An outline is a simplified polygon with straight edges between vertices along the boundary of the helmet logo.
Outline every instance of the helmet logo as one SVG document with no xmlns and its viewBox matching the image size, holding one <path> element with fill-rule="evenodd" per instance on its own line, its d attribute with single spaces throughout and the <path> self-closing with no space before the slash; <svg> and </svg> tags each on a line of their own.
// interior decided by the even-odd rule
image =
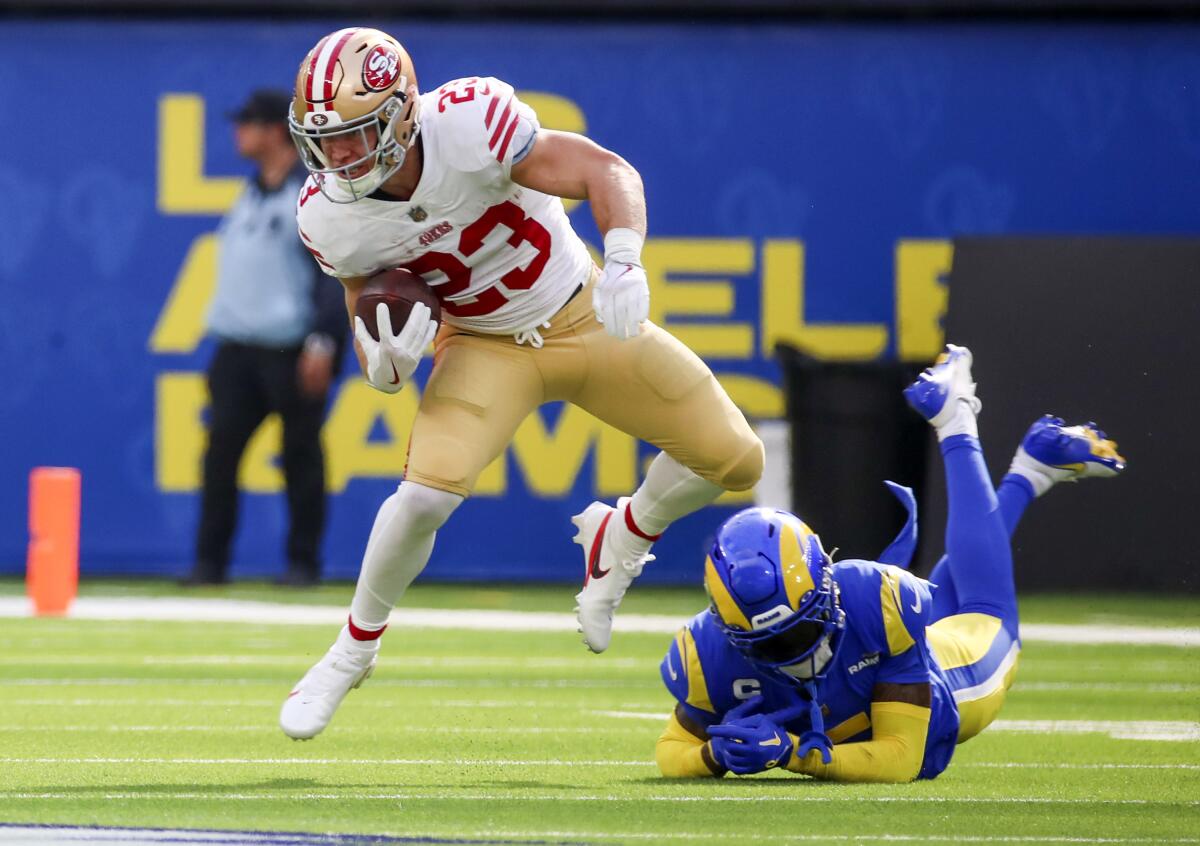
<svg viewBox="0 0 1200 846">
<path fill-rule="evenodd" d="M 387 90 L 395 83 L 399 75 L 400 67 L 400 58 L 397 52 L 388 44 L 379 44 L 372 48 L 368 53 L 363 63 L 363 84 L 369 90 L 378 92 Z"/>
<path fill-rule="evenodd" d="M 328 122 L 328 117 L 322 113 L 318 113 L 311 115 L 311 124 L 318 126 L 325 126 Z"/>
</svg>

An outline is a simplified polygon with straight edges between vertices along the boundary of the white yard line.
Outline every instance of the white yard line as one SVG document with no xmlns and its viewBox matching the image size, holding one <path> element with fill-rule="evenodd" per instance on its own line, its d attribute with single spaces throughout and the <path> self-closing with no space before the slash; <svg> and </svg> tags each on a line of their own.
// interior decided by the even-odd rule
<svg viewBox="0 0 1200 846">
<path fill-rule="evenodd" d="M 678 832 L 667 835 L 657 832 L 620 832 L 533 830 L 495 830 L 465 831 L 456 829 L 450 834 L 409 832 L 407 836 L 466 843 L 533 838 L 580 839 L 586 842 L 679 840 L 790 843 L 815 842 L 881 843 L 902 842 L 999 843 L 1068 843 L 1091 844 L 1126 843 L 1159 843 L 1182 844 L 1200 843 L 1200 838 L 1117 838 L 1070 836 L 938 835 L 927 834 L 913 835 L 893 834 L 877 835 L 692 832 Z M 136 844 L 187 843 L 273 843 L 293 837 L 299 842 L 326 842 L 318 836 L 297 833 L 243 832 L 196 830 L 139 829 L 40 826 L 36 827 L 6 826 L 0 828 L 0 843 L 59 842 L 61 838 L 91 842 Z M 335 843 L 351 840 L 354 836 L 348 835 L 340 839 L 330 838 L 328 842 Z"/>
<path fill-rule="evenodd" d="M 284 790 L 252 793 L 159 791 L 98 793 L 90 797 L 111 800 L 131 800 L 268 801 L 272 802 L 330 800 L 344 803 L 363 801 L 493 801 L 509 803 L 516 801 L 647 803 L 774 803 L 787 802 L 841 804 L 905 803 L 954 805 L 959 804 L 1102 805 L 1129 805 L 1200 806 L 1200 800 L 1168 801 L 1145 799 L 1115 799 L 1027 797 L 943 797 L 900 795 L 862 795 L 856 796 L 804 795 L 804 790 L 791 794 L 773 792 L 769 795 L 672 795 L 624 796 L 605 794 L 530 793 L 522 791 L 489 793 L 464 791 L 387 793 L 375 794 L 357 792 L 291 793 Z M 0 799 L 80 800 L 78 792 L 34 792 L 0 791 Z"/>
<path fill-rule="evenodd" d="M 80 620 L 127 620 L 248 623 L 266 625 L 341 625 L 347 614 L 343 606 L 291 605 L 244 600 L 112 597 L 76 599 L 69 617 Z M 574 632 L 578 624 L 570 613 L 505 611 L 475 609 L 436 609 L 400 608 L 392 615 L 391 626 L 407 628 L 491 631 L 539 631 Z M 1099 625 L 1023 624 L 1022 640 L 1065 643 L 1154 645 L 1182 647 L 1200 647 L 1200 628 L 1163 628 L 1139 626 Z M 690 615 L 621 614 L 616 617 L 615 631 L 666 634 L 672 633 L 685 623 Z M 0 617 L 30 617 L 31 605 L 25 597 L 0 597 Z"/>
<path fill-rule="evenodd" d="M 352 758 L 192 758 L 102 757 L 80 758 L 58 757 L 0 757 L 0 764 L 39 764 L 94 765 L 129 764 L 224 766 L 230 765 L 249 766 L 389 766 L 406 767 L 421 766 L 558 767 L 620 767 L 653 768 L 657 766 L 653 760 L 574 760 L 552 759 L 529 760 L 444 758 L 438 759 L 416 758 L 382 758 L 374 759 Z M 1049 762 L 965 762 L 954 764 L 955 768 L 997 769 L 1108 770 L 1200 770 L 1200 764 L 1065 763 Z"/>
<path fill-rule="evenodd" d="M 1104 721 L 1082 720 L 996 720 L 987 727 L 988 732 L 1023 732 L 1041 734 L 1055 734 L 1104 733 L 1115 739 L 1129 740 L 1180 741 L 1200 741 L 1200 722 L 1184 721 Z"/>
<path fill-rule="evenodd" d="M 1102 733 L 1119 740 L 1200 741 L 1200 722 L 1186 721 L 1120 721 L 1088 720 L 1002 720 L 993 721 L 986 730 L 990 732 L 1017 732 L 1041 734 L 1069 734 Z M 619 719 L 664 721 L 667 717 L 666 713 L 653 711 L 589 710 L 590 714 Z"/>
</svg>

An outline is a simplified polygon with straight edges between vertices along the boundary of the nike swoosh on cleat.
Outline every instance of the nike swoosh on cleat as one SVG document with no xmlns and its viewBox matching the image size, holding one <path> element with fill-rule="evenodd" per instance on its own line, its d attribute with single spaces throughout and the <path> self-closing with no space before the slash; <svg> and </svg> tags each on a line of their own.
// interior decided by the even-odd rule
<svg viewBox="0 0 1200 846">
<path fill-rule="evenodd" d="M 607 575 L 612 569 L 600 570 L 599 565 L 600 553 L 606 528 L 614 512 L 610 511 L 603 519 L 600 525 L 589 555 L 589 578 L 599 579 Z"/>
<path fill-rule="evenodd" d="M 393 378 L 389 382 L 389 384 L 395 385 L 400 383 L 400 378 L 397 370 L 394 363 L 391 364 L 393 372 Z"/>
</svg>

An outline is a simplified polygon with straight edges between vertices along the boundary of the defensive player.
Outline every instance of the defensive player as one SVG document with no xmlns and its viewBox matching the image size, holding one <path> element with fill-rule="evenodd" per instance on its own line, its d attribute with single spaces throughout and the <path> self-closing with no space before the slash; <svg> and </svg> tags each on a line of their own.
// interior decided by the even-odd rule
<svg viewBox="0 0 1200 846">
<path fill-rule="evenodd" d="M 947 767 L 956 745 L 976 735 L 996 717 L 1016 671 L 1020 642 L 1009 538 L 1027 504 L 1058 482 L 1119 473 L 1125 465 L 1114 444 L 1092 424 L 1071 427 L 1048 415 L 1032 424 L 998 490 L 991 486 L 977 434 L 976 419 L 980 406 L 971 377 L 970 351 L 954 346 L 905 393 L 910 404 L 936 428 L 945 465 L 949 504 L 945 555 L 926 582 L 905 572 L 916 541 L 915 506 L 909 489 L 892 486 L 911 513 L 904 533 L 874 562 L 851 560 L 833 564 L 813 531 L 792 514 L 764 509 L 743 510 L 720 527 L 705 567 L 705 583 L 713 604 L 678 633 L 661 666 L 663 679 L 678 703 L 657 745 L 658 766 L 668 777 L 756 773 L 775 766 L 829 780 L 891 782 L 935 777 Z"/>
<path fill-rule="evenodd" d="M 429 342 L 435 341 L 435 362 L 412 429 L 404 481 L 379 509 L 366 549 L 348 623 L 328 653 L 299 682 L 281 709 L 281 727 L 293 739 L 311 738 L 323 729 L 346 693 L 369 676 L 390 611 L 430 557 L 436 532 L 471 491 L 481 471 L 507 446 L 519 424 L 544 401 L 564 400 L 661 449 L 636 492 L 613 507 L 596 501 L 574 518 L 587 569 L 576 612 L 585 644 L 596 653 L 608 648 L 614 610 L 647 561 L 652 543 L 670 523 L 714 500 L 722 491 L 750 489 L 762 474 L 763 446 L 704 363 L 673 336 L 647 320 L 649 292 L 640 256 L 647 221 L 641 179 L 626 161 L 582 136 L 545 130 L 509 84 L 488 76 L 455 80 L 422 96 L 410 57 L 396 40 L 375 29 L 349 28 L 320 40 L 300 66 L 290 120 L 293 136 L 311 174 L 297 205 L 300 232 L 320 266 L 343 282 L 350 316 L 367 278 L 388 268 L 405 267 L 425 278 L 441 301 L 444 324 L 437 336 L 427 306 L 417 305 L 403 327 L 392 327 L 386 307 L 378 307 L 379 341 L 356 319 L 356 350 L 368 382 L 383 392 L 396 392 L 409 380 Z M 598 271 L 569 222 L 559 198 L 588 199 L 604 242 L 604 268 Z"/>
</svg>

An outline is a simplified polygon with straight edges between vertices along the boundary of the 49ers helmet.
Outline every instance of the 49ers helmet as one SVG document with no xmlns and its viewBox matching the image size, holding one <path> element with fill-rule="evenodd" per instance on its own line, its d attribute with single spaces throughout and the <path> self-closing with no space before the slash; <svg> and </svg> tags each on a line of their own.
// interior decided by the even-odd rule
<svg viewBox="0 0 1200 846">
<path fill-rule="evenodd" d="M 304 162 L 324 194 L 333 202 L 352 202 L 369 195 L 400 168 L 419 131 L 419 95 L 415 71 L 410 56 L 393 37 L 372 28 L 347 28 L 331 33 L 320 40 L 303 61 L 299 69 L 289 119 L 290 132 Z M 347 165 L 333 166 L 321 142 L 355 134 L 360 138 L 365 154 Z M 327 178 L 331 176 L 348 197 L 328 192 Z M 368 172 L 352 177 L 351 172 L 370 166 Z"/>
</svg>

